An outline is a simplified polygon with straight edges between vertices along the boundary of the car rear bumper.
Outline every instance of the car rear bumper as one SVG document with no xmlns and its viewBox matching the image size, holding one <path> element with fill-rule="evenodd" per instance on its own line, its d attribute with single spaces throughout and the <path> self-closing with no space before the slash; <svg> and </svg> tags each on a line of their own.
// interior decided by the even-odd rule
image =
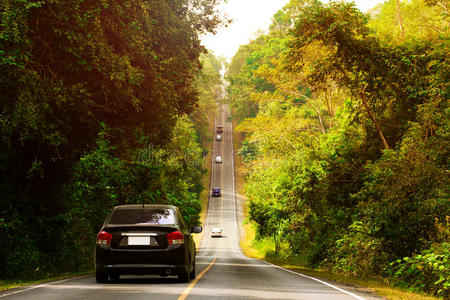
<svg viewBox="0 0 450 300">
<path fill-rule="evenodd" d="M 168 264 L 109 264 L 111 265 L 96 266 L 96 270 L 103 272 L 106 272 L 110 274 L 129 275 L 159 275 L 163 276 L 172 275 L 177 275 L 181 272 L 187 270 L 185 265 L 180 266 Z"/>
<path fill-rule="evenodd" d="M 187 269 L 187 257 L 184 245 L 177 246 L 173 246 L 169 249 L 140 250 L 120 249 L 104 249 L 100 247 L 96 247 L 96 253 L 95 257 L 96 261 L 96 270 L 102 272 L 107 272 L 113 274 L 142 275 L 148 274 L 169 275 L 175 275 L 180 273 L 180 271 Z"/>
</svg>

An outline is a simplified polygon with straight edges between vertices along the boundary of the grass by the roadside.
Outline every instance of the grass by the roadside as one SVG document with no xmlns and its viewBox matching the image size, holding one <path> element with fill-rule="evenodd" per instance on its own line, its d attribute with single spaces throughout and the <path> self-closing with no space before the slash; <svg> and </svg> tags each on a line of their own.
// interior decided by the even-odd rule
<svg viewBox="0 0 450 300">
<path fill-rule="evenodd" d="M 264 241 L 256 241 L 256 232 L 253 224 L 246 219 L 243 224 L 244 232 L 244 237 L 240 243 L 242 252 L 249 257 L 260 259 L 264 259 L 266 251 L 272 250 L 272 245 L 270 245 Z M 270 249 L 267 248 L 270 247 Z"/>
<path fill-rule="evenodd" d="M 50 276 L 46 278 L 43 279 L 26 281 L 22 280 L 14 281 L 15 280 L 0 281 L 0 291 L 3 291 L 19 287 L 24 286 L 35 284 L 40 284 L 53 281 L 66 279 L 68 278 L 81 276 L 91 274 L 95 271 L 91 270 L 88 270 L 90 271 L 83 271 L 71 273 L 64 273 L 60 275 L 56 276 Z"/>
</svg>

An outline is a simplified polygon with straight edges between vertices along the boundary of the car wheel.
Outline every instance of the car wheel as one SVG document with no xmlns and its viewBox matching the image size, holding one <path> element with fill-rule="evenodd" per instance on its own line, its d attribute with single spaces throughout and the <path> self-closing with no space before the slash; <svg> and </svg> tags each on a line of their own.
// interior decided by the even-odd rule
<svg viewBox="0 0 450 300">
<path fill-rule="evenodd" d="M 115 282 L 119 281 L 120 277 L 120 275 L 118 274 L 110 274 L 109 276 L 112 281 Z"/>
<path fill-rule="evenodd" d="M 108 281 L 108 274 L 106 272 L 96 271 L 96 282 L 99 283 L 107 283 Z"/>
<path fill-rule="evenodd" d="M 196 273 L 195 260 L 194 262 L 193 269 L 190 274 L 190 279 L 195 279 L 196 277 Z"/>
<path fill-rule="evenodd" d="M 191 273 L 185 270 L 181 271 L 178 275 L 178 279 L 179 281 L 184 283 L 189 282 L 191 278 L 190 278 Z"/>
</svg>

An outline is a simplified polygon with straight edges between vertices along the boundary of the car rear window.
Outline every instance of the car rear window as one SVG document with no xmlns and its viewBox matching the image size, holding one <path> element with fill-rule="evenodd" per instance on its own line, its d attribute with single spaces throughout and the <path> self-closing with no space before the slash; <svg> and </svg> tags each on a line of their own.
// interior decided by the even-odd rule
<svg viewBox="0 0 450 300">
<path fill-rule="evenodd" d="M 143 208 L 141 209 L 127 209 L 117 210 L 113 211 L 111 218 L 109 222 L 111 224 L 158 224 L 162 225 L 167 224 L 175 224 L 175 220 L 174 211 L 170 209 L 147 209 Z"/>
</svg>

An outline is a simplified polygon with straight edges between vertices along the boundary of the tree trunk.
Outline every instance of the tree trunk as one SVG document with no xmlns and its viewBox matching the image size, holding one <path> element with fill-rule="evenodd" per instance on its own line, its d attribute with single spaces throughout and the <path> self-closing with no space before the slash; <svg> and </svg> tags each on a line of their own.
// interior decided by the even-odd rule
<svg viewBox="0 0 450 300">
<path fill-rule="evenodd" d="M 277 238 L 277 234 L 275 230 L 274 235 L 275 250 L 275 254 L 278 254 L 278 249 L 279 247 L 278 248 Z"/>
<path fill-rule="evenodd" d="M 396 6 L 397 16 L 399 24 L 400 30 L 400 37 L 402 41 L 404 40 L 405 36 L 405 34 L 404 29 L 402 16 L 400 10 L 400 0 L 396 0 Z"/>
<path fill-rule="evenodd" d="M 365 90 L 368 87 L 366 86 L 360 91 L 360 95 L 364 106 L 370 118 L 374 124 L 375 127 L 379 136 L 382 141 L 385 148 L 385 149 L 389 149 L 390 148 L 378 123 L 375 119 L 369 107 L 366 99 Z"/>
<path fill-rule="evenodd" d="M 333 111 L 332 110 L 332 105 L 331 101 L 332 95 L 332 91 L 330 87 L 327 87 L 325 91 L 325 98 L 329 115 L 329 126 L 331 129 L 332 125 L 332 119 L 334 115 Z"/>
<path fill-rule="evenodd" d="M 320 123 L 322 133 L 324 133 L 325 135 L 326 132 L 323 122 L 320 110 L 320 106 L 319 108 L 318 106 L 317 111 Z"/>
</svg>

